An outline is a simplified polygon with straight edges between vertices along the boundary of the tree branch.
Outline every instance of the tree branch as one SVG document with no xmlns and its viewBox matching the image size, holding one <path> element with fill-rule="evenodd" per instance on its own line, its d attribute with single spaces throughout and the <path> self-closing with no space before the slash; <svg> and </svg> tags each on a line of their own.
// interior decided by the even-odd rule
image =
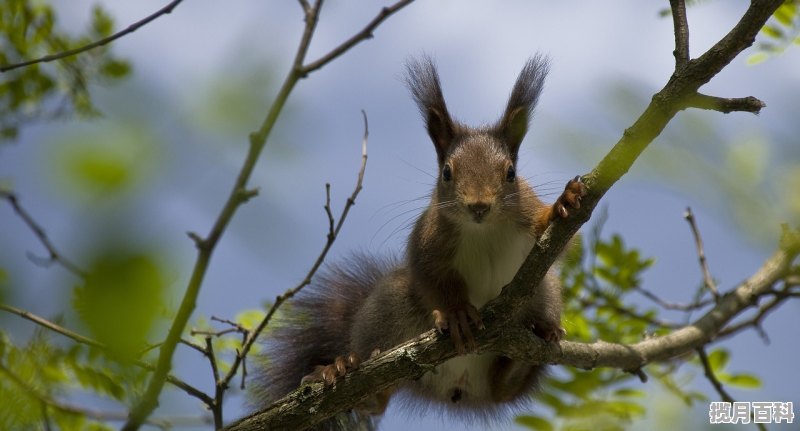
<svg viewBox="0 0 800 431">
<path fill-rule="evenodd" d="M 87 51 L 106 45 L 122 37 L 134 32 L 138 29 L 163 15 L 171 13 L 174 8 L 184 0 L 174 0 L 161 9 L 141 20 L 132 24 L 125 29 L 112 35 L 81 47 L 46 56 L 36 59 L 9 65 L 0 66 L 0 72 L 6 72 L 15 69 L 28 66 L 39 63 L 53 61 L 80 54 Z"/>
<path fill-rule="evenodd" d="M 683 68 L 688 62 L 690 58 L 689 49 L 689 32 L 685 2 L 684 0 L 670 0 L 674 28 L 675 40 L 675 49 L 673 52 L 676 62 L 676 69 Z"/>
<path fill-rule="evenodd" d="M 703 276 L 704 283 L 706 287 L 715 299 L 719 299 L 719 293 L 709 270 L 704 250 L 703 242 L 696 224 L 696 221 L 690 207 L 687 207 L 684 217 L 689 224 L 695 241 L 699 262 Z"/>
<path fill-rule="evenodd" d="M 775 10 L 782 4 L 783 0 L 754 0 L 736 26 L 707 52 L 675 72 L 663 89 L 656 93 L 647 108 L 591 173 L 582 177 L 588 190 L 580 208 L 570 218 L 557 220 L 547 228 L 512 281 L 499 296 L 484 307 L 482 317 L 488 329 L 478 334 L 479 350 L 497 352 L 517 358 L 539 363 L 567 364 L 581 368 L 610 367 L 633 371 L 650 362 L 668 359 L 693 350 L 707 342 L 734 316 L 751 305 L 759 293 L 769 289 L 787 270 L 797 251 L 796 247 L 779 250 L 750 280 L 722 298 L 717 305 L 693 324 L 663 337 L 649 339 L 630 346 L 601 342 L 586 344 L 565 341 L 558 344 L 547 345 L 525 328 L 508 326 L 509 312 L 514 304 L 537 294 L 536 290 L 549 268 L 581 225 L 586 222 L 601 198 L 629 169 L 641 153 L 660 133 L 675 114 L 686 107 L 684 101 L 706 83 L 743 50 L 752 44 L 756 34 Z M 430 331 L 364 364 L 360 369 L 341 378 L 331 388 L 324 388 L 322 383 L 303 386 L 272 405 L 231 425 L 228 430 L 277 429 L 303 429 L 350 408 L 371 394 L 387 389 L 403 381 L 417 378 L 456 354 L 451 341 Z"/>
<path fill-rule="evenodd" d="M 65 269 L 77 276 L 81 278 L 86 278 L 86 272 L 60 253 L 52 243 L 44 230 L 20 204 L 18 199 L 15 193 L 8 191 L 0 191 L 0 198 L 6 199 L 12 207 L 15 212 L 31 230 L 48 252 L 49 256 L 45 259 L 36 256 L 29 252 L 27 255 L 34 263 L 42 263 L 49 264 L 54 262 L 59 264 Z"/>
<path fill-rule="evenodd" d="M 302 71 L 303 75 L 307 74 L 322 67 L 331 61 L 337 58 L 357 44 L 365 40 L 373 37 L 373 31 L 385 20 L 398 11 L 414 1 L 415 0 L 402 0 L 388 7 L 384 7 L 376 17 L 359 32 L 317 60 L 302 67 Z"/>
<path fill-rule="evenodd" d="M 742 98 L 723 98 L 697 93 L 686 100 L 686 107 L 690 107 L 708 110 L 715 110 L 726 114 L 737 111 L 748 112 L 755 114 L 759 114 L 762 108 L 766 107 L 766 104 L 757 98 L 750 96 Z"/>
</svg>

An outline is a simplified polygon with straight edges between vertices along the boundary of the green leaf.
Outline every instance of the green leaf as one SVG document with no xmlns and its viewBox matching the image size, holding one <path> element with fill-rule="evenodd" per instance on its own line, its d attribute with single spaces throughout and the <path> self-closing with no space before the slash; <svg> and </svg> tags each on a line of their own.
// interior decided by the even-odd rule
<svg viewBox="0 0 800 431">
<path fill-rule="evenodd" d="M 245 328 L 249 330 L 255 329 L 262 321 L 266 314 L 264 310 L 258 309 L 252 309 L 250 310 L 246 310 L 239 313 L 235 317 L 234 321 L 238 323 Z"/>
<path fill-rule="evenodd" d="M 745 389 L 759 389 L 762 385 L 761 379 L 752 374 L 748 374 L 742 373 L 743 374 L 729 375 L 731 376 L 723 375 L 717 376 L 721 382 L 731 386 L 733 386 Z"/>
<path fill-rule="evenodd" d="M 784 37 L 784 33 L 779 27 L 772 25 L 765 25 L 761 30 L 761 32 L 768 36 L 772 38 L 778 39 L 782 39 Z"/>
<path fill-rule="evenodd" d="M 551 423 L 543 418 L 537 416 L 525 415 L 523 416 L 519 416 L 515 418 L 515 422 L 520 425 L 524 426 L 533 430 L 546 431 L 553 431 L 554 429 Z"/>
<path fill-rule="evenodd" d="M 101 37 L 105 37 L 110 36 L 113 32 L 113 20 L 109 14 L 102 9 L 102 7 L 96 5 L 92 11 L 93 16 L 92 23 L 92 29 L 97 35 Z"/>
<path fill-rule="evenodd" d="M 620 397 L 643 398 L 647 395 L 644 391 L 636 389 L 628 388 L 620 388 L 613 392 L 614 395 Z"/>
<path fill-rule="evenodd" d="M 791 26 L 796 16 L 797 10 L 795 3 L 784 3 L 777 9 L 773 16 L 783 25 L 789 27 Z"/>
<path fill-rule="evenodd" d="M 764 52 L 756 52 L 748 57 L 746 61 L 747 65 L 755 65 L 763 62 L 769 58 L 768 54 Z"/>
<path fill-rule="evenodd" d="M 711 352 L 708 356 L 708 362 L 710 367 L 712 371 L 717 372 L 722 371 L 726 366 L 729 361 L 730 357 L 729 352 L 723 349 L 718 349 Z"/>
<path fill-rule="evenodd" d="M 131 66 L 129 62 L 114 59 L 110 59 L 101 64 L 99 71 L 102 75 L 109 78 L 117 79 L 121 79 L 126 77 L 130 74 L 131 70 Z"/>
</svg>

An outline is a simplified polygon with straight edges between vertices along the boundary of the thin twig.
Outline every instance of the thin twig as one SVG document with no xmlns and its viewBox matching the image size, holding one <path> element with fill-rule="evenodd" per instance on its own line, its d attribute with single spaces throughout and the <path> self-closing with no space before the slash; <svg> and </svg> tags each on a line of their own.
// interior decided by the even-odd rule
<svg viewBox="0 0 800 431">
<path fill-rule="evenodd" d="M 322 67 L 331 61 L 340 56 L 357 44 L 365 40 L 373 37 L 373 31 L 386 19 L 398 11 L 414 1 L 415 0 L 402 0 L 388 7 L 384 7 L 378 15 L 359 32 L 317 60 L 302 67 L 302 71 L 303 75 L 307 74 Z"/>
<path fill-rule="evenodd" d="M 79 54 L 108 44 L 128 34 L 132 33 L 143 26 L 163 15 L 171 13 L 174 8 L 184 0 L 174 0 L 161 9 L 145 18 L 110 36 L 91 43 L 81 47 L 46 56 L 36 59 L 8 65 L 0 66 L 0 72 L 6 72 L 11 70 L 44 62 L 50 62 Z"/>
<path fill-rule="evenodd" d="M 279 295 L 257 327 L 249 333 L 247 339 L 242 345 L 242 350 L 236 357 L 229 371 L 224 379 L 226 386 L 235 375 L 239 365 L 243 362 L 260 333 L 265 329 L 280 306 L 295 295 L 306 286 L 310 284 L 313 277 L 324 261 L 327 254 L 337 237 L 349 212 L 362 188 L 365 171 L 368 157 L 367 152 L 367 146 L 369 134 L 367 117 L 366 112 L 362 110 L 364 121 L 364 134 L 362 140 L 362 159 L 355 187 L 352 193 L 347 199 L 344 207 L 334 228 L 329 202 L 330 196 L 326 193 L 326 211 L 332 228 L 328 233 L 326 243 L 312 266 L 302 281 L 296 286 Z M 244 388 L 244 379 L 241 386 Z"/>
<path fill-rule="evenodd" d="M 761 325 L 762 322 L 767 316 L 771 312 L 789 298 L 797 298 L 799 294 L 786 288 L 773 292 L 769 292 L 774 295 L 771 300 L 765 304 L 759 307 L 757 312 L 752 318 L 727 326 L 718 333 L 715 341 L 721 340 L 737 333 L 749 327 L 753 327 L 765 343 L 769 344 L 770 340 L 767 334 Z"/>
<path fill-rule="evenodd" d="M 707 262 L 704 250 L 703 242 L 692 211 L 690 207 L 687 207 L 684 216 L 690 227 L 695 241 L 699 262 L 701 269 L 705 286 L 717 301 L 719 298 L 719 294 L 715 283 L 711 275 Z"/>
<path fill-rule="evenodd" d="M 311 8 L 307 0 L 298 0 L 299 3 L 301 7 L 306 15 L 310 13 L 310 8 Z"/>
<path fill-rule="evenodd" d="M 683 304 L 684 303 L 676 303 L 664 300 L 654 293 L 640 286 L 634 286 L 633 289 L 660 306 L 665 309 L 684 311 L 690 311 L 700 309 L 713 303 L 713 300 L 706 300 Z"/>
<path fill-rule="evenodd" d="M 727 392 L 716 376 L 710 364 L 704 348 L 701 347 L 697 349 L 700 361 L 704 369 L 704 373 L 723 401 L 733 404 L 735 401 Z M 766 431 L 766 428 L 764 424 L 754 422 L 757 427 L 762 431 Z M 750 415 L 752 420 L 753 413 L 751 410 Z"/>
<path fill-rule="evenodd" d="M 674 28 L 675 44 L 675 49 L 673 52 L 676 62 L 676 70 L 681 69 L 688 63 L 690 58 L 689 49 L 689 30 L 686 11 L 685 0 L 670 0 Z"/>
<path fill-rule="evenodd" d="M 103 350 L 108 350 L 107 346 L 102 343 L 65 328 L 39 316 L 24 310 L 5 304 L 0 303 L 0 309 L 17 315 L 59 334 L 67 337 L 79 343 Z M 188 394 L 198 399 L 208 406 L 211 406 L 213 399 L 205 393 L 172 375 L 168 375 L 166 381 L 182 390 Z M 145 361 L 136 360 L 132 363 L 139 367 L 152 372 L 156 368 Z"/>
<path fill-rule="evenodd" d="M 727 393 L 722 384 L 718 379 L 715 374 L 710 364 L 704 348 L 701 347 L 697 349 L 700 361 L 703 366 L 705 373 L 705 375 L 720 396 L 722 400 L 728 402 L 733 403 L 734 401 L 732 397 Z"/>
<path fill-rule="evenodd" d="M 617 313 L 649 324 L 658 328 L 673 329 L 677 329 L 683 326 L 679 324 L 639 314 L 634 310 L 618 305 L 612 303 L 606 295 L 600 295 L 599 292 L 593 292 L 605 301 L 601 303 L 585 298 L 577 298 L 582 308 L 592 308 L 607 307 L 612 309 Z"/>
<path fill-rule="evenodd" d="M 213 347 L 211 336 L 205 336 L 205 353 L 210 364 L 215 387 L 214 404 L 211 408 L 214 421 L 215 430 L 221 429 L 223 425 L 223 400 L 226 387 L 221 384 L 219 371 L 216 358 Z"/>
<path fill-rule="evenodd" d="M 29 252 L 27 256 L 35 263 L 42 265 L 57 263 L 70 272 L 81 278 L 86 278 L 86 272 L 60 253 L 52 243 L 48 237 L 43 227 L 33 219 L 33 218 L 20 204 L 18 198 L 15 193 L 8 191 L 0 191 L 0 198 L 7 200 L 15 212 L 31 230 L 48 252 L 48 258 L 41 258 L 36 256 Z"/>
</svg>

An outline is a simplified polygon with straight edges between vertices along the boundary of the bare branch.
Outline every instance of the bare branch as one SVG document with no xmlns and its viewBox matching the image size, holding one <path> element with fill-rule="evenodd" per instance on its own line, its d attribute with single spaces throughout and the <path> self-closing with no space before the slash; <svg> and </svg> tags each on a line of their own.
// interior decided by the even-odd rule
<svg viewBox="0 0 800 431">
<path fill-rule="evenodd" d="M 86 272 L 60 253 L 52 243 L 48 237 L 45 231 L 20 204 L 17 196 L 13 192 L 0 190 L 0 198 L 6 199 L 12 207 L 15 212 L 30 229 L 46 249 L 49 255 L 46 259 L 39 258 L 31 253 L 27 254 L 28 258 L 37 263 L 43 265 L 57 263 L 70 272 L 81 278 L 86 278 Z"/>
<path fill-rule="evenodd" d="M 163 8 L 141 20 L 127 27 L 127 28 L 112 35 L 81 47 L 54 54 L 49 55 L 36 59 L 9 65 L 0 66 L 0 72 L 6 72 L 15 69 L 28 66 L 39 63 L 53 61 L 76 55 L 108 44 L 122 37 L 134 32 L 138 29 L 163 15 L 171 13 L 174 8 L 184 0 L 173 0 Z"/>
<path fill-rule="evenodd" d="M 708 110 L 715 110 L 723 113 L 740 112 L 749 112 L 758 115 L 762 108 L 766 107 L 766 104 L 757 98 L 750 96 L 742 98 L 722 98 L 698 93 L 686 99 L 686 107 L 690 107 Z"/>
<path fill-rule="evenodd" d="M 341 55 L 357 44 L 365 40 L 373 37 L 373 31 L 386 19 L 401 9 L 413 2 L 415 0 L 402 0 L 388 7 L 384 7 L 376 17 L 359 32 L 317 60 L 302 67 L 302 74 L 304 75 L 320 68 Z"/>
<path fill-rule="evenodd" d="M 763 329 L 761 324 L 768 314 L 774 310 L 786 300 L 790 298 L 797 298 L 799 293 L 790 291 L 788 287 L 778 291 L 771 292 L 774 296 L 765 304 L 760 306 L 756 314 L 752 317 L 746 320 L 735 323 L 727 326 L 718 333 L 715 342 L 731 336 L 741 331 L 750 327 L 754 328 L 765 343 L 769 344 L 769 337 Z"/>
<path fill-rule="evenodd" d="M 688 311 L 696 310 L 707 306 L 713 303 L 713 300 L 698 301 L 687 304 L 670 302 L 663 299 L 654 293 L 640 286 L 635 286 L 633 289 L 663 308 L 671 310 Z"/>
<path fill-rule="evenodd" d="M 681 69 L 688 63 L 690 58 L 689 49 L 689 30 L 687 18 L 685 0 L 670 0 L 674 28 L 675 40 L 675 49 L 673 52 L 676 62 L 676 69 Z"/>
<path fill-rule="evenodd" d="M 708 267 L 704 250 L 703 242 L 696 224 L 696 221 L 690 207 L 687 207 L 684 216 L 690 226 L 695 242 L 696 248 L 705 286 L 711 293 L 716 300 L 720 297 L 716 286 Z"/>
</svg>

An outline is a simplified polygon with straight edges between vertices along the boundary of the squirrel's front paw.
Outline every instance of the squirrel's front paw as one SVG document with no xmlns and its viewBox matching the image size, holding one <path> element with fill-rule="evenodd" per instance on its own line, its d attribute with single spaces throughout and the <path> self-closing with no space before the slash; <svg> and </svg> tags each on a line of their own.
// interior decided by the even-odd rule
<svg viewBox="0 0 800 431">
<path fill-rule="evenodd" d="M 336 357 L 333 364 L 325 365 L 317 365 L 313 371 L 305 376 L 301 379 L 301 385 L 306 383 L 322 381 L 328 386 L 333 384 L 337 377 L 344 376 L 347 372 L 357 368 L 361 362 L 360 357 L 355 353 L 351 353 L 346 356 L 340 356 Z"/>
<path fill-rule="evenodd" d="M 534 323 L 532 327 L 534 334 L 543 339 L 547 342 L 558 342 L 563 339 L 566 334 L 566 330 L 559 325 L 552 325 L 541 323 Z"/>
<path fill-rule="evenodd" d="M 473 352 L 477 351 L 477 347 L 475 338 L 470 327 L 470 323 L 474 323 L 478 329 L 484 329 L 484 325 L 476 308 L 470 304 L 464 304 L 459 306 L 451 307 L 448 311 L 444 311 L 436 309 L 432 312 L 435 327 L 440 333 L 444 333 L 445 330 L 449 330 L 451 338 L 459 354 L 464 354 L 468 351 Z"/>
<path fill-rule="evenodd" d="M 562 218 L 565 218 L 569 216 L 569 209 L 575 209 L 580 208 L 581 199 L 586 195 L 587 191 L 585 184 L 581 180 L 580 176 L 577 176 L 569 181 L 566 186 L 564 191 L 555 203 L 554 206 L 555 214 Z"/>
</svg>

